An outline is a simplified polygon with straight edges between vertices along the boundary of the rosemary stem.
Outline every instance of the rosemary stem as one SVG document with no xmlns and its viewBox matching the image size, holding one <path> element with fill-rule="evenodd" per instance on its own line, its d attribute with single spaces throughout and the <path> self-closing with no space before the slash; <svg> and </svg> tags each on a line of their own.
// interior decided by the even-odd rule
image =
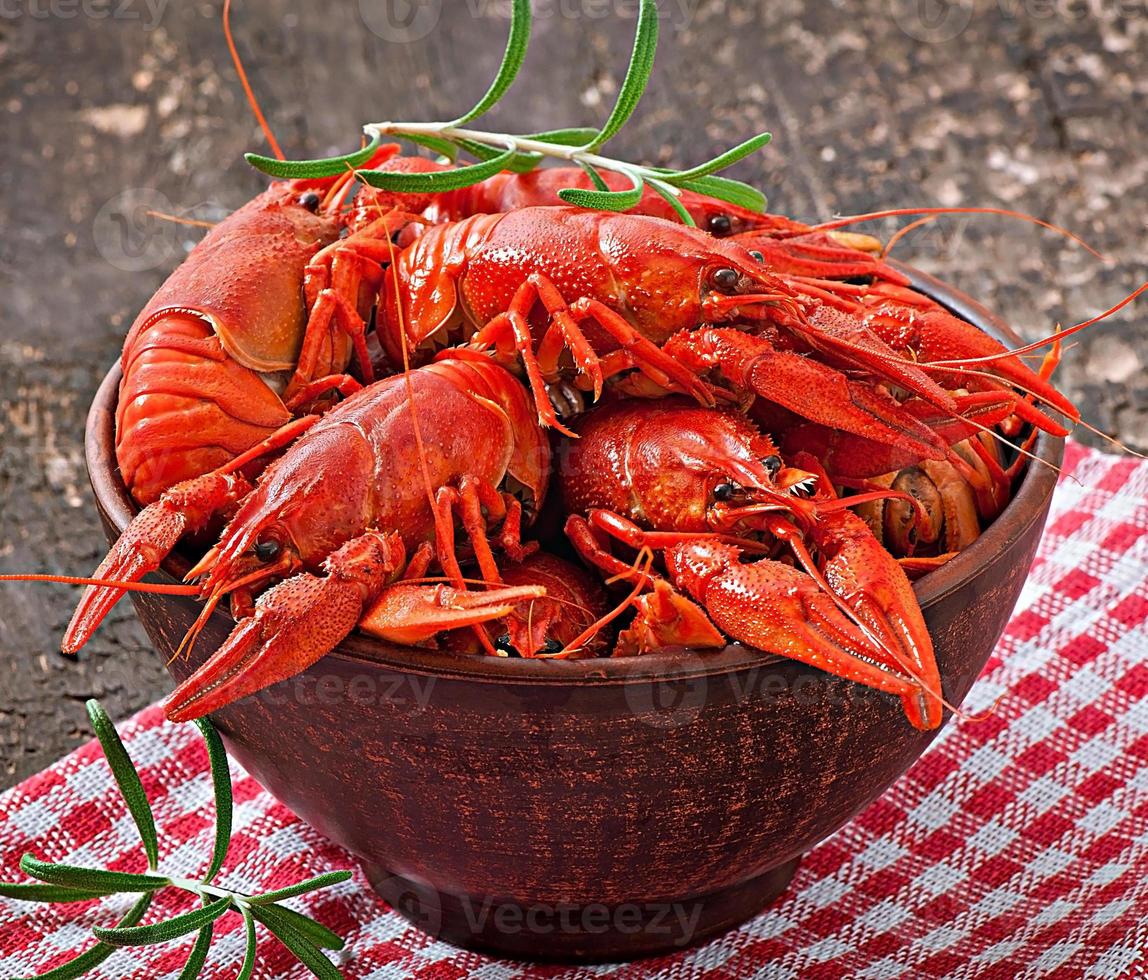
<svg viewBox="0 0 1148 980">
<path fill-rule="evenodd" d="M 230 897 L 236 904 L 242 906 L 248 904 L 247 900 L 248 896 L 227 889 L 191 879 L 176 877 L 169 877 L 170 885 L 194 893 L 203 897 L 210 896 L 216 898 Z"/>
<path fill-rule="evenodd" d="M 647 167 L 626 163 L 588 151 L 583 147 L 556 144 L 511 134 L 493 133 L 457 127 L 450 122 L 408 123 L 383 122 L 364 125 L 364 132 L 371 138 L 406 133 L 439 137 L 448 140 L 469 140 L 489 145 L 494 144 L 523 153 L 535 153 L 556 159 L 585 164 L 598 168 L 626 174 L 633 174 L 664 181 L 665 175 Z M 680 189 L 668 183 L 667 186 L 675 196 L 680 196 Z"/>
</svg>

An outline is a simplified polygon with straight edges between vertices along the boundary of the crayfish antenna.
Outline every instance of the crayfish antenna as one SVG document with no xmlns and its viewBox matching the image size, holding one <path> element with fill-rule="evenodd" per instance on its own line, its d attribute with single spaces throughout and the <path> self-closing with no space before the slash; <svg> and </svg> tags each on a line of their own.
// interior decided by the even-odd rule
<svg viewBox="0 0 1148 980">
<path fill-rule="evenodd" d="M 229 51 L 248 102 L 268 143 L 277 159 L 284 160 L 285 156 L 262 111 L 249 80 L 233 37 L 230 21 L 231 0 L 224 0 L 222 15 L 222 24 Z"/>
<path fill-rule="evenodd" d="M 188 585 L 137 582 L 97 578 L 33 573 L 35 574 L 0 574 L 0 582 L 29 582 L 92 586 L 118 589 L 128 592 L 180 596 L 195 596 L 199 594 L 199 590 L 196 586 Z"/>
<path fill-rule="evenodd" d="M 935 221 L 940 215 L 927 215 L 901 228 L 891 236 L 880 250 L 880 256 L 883 261 L 887 260 L 895 246 L 910 233 Z"/>
<path fill-rule="evenodd" d="M 155 210 L 150 209 L 144 212 L 147 216 L 156 218 L 156 219 L 191 227 L 214 228 L 217 222 L 189 218 Z"/>
<path fill-rule="evenodd" d="M 1148 459 L 1148 454 L 1143 453 L 1129 446 L 1116 437 L 1092 425 L 1081 419 L 1076 424 L 1090 432 L 1122 452 L 1141 459 Z"/>
<path fill-rule="evenodd" d="M 1066 328 L 1057 328 L 1052 334 L 1017 348 L 980 357 L 932 361 L 929 365 L 962 365 L 972 363 L 990 363 L 1004 358 L 1037 352 L 1045 347 L 1062 342 L 1067 338 L 1088 328 L 1108 318 L 1132 303 L 1148 290 L 1148 282 L 1145 282 L 1108 309 L 1085 320 Z"/>
<path fill-rule="evenodd" d="M 812 226 L 812 230 L 821 231 L 829 231 L 846 227 L 853 224 L 890 217 L 903 217 L 925 215 L 983 214 L 1009 217 L 1050 230 L 1077 244 L 1101 261 L 1108 261 L 1106 257 L 1070 230 L 1024 213 L 1009 209 L 990 207 L 924 207 L 888 209 L 841 217 Z"/>
</svg>

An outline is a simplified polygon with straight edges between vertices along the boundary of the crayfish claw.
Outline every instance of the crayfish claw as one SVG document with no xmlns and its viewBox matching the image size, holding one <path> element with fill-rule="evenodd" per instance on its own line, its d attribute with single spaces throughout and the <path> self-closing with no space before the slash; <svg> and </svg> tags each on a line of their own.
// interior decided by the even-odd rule
<svg viewBox="0 0 1148 980">
<path fill-rule="evenodd" d="M 684 542 L 666 550 L 667 567 L 673 579 L 701 602 L 716 625 L 728 636 L 761 650 L 793 659 L 900 698 L 910 723 L 920 729 L 935 729 L 940 723 L 940 705 L 930 685 L 924 684 L 842 610 L 835 597 L 825 592 L 811 576 L 781 562 L 766 559 L 743 564 L 739 548 L 712 538 Z M 881 639 L 898 626 L 880 627 Z"/>
<path fill-rule="evenodd" d="M 430 586 L 400 583 L 384 590 L 360 621 L 359 627 L 370 635 L 399 644 L 415 644 L 428 641 L 441 632 L 477 625 L 510 616 L 518 603 L 545 598 L 547 592 L 543 586 L 521 586 L 497 588 L 484 591 L 463 591 L 444 584 Z"/>
<path fill-rule="evenodd" d="M 138 581 L 150 572 L 155 571 L 185 534 L 203 528 L 215 514 L 251 491 L 251 484 L 241 475 L 212 473 L 177 484 L 137 514 L 95 572 L 93 578 L 126 583 Z M 87 586 L 66 631 L 61 647 L 65 654 L 74 654 L 86 643 L 100 623 L 125 593 L 126 589 L 100 586 Z"/>
<path fill-rule="evenodd" d="M 633 603 L 637 614 L 631 625 L 618 636 L 614 656 L 629 656 L 658 651 L 668 647 L 684 647 L 690 649 L 714 649 L 726 646 L 726 639 L 698 604 L 681 594 L 663 579 L 655 579 L 653 591 L 639 596 Z"/>
<path fill-rule="evenodd" d="M 362 593 L 355 583 L 331 577 L 323 578 L 306 573 L 294 576 L 269 590 L 258 599 L 254 614 L 239 623 L 218 651 L 168 697 L 164 709 L 167 719 L 177 722 L 194 720 L 306 669 L 326 654 L 355 627 L 362 610 Z"/>
</svg>

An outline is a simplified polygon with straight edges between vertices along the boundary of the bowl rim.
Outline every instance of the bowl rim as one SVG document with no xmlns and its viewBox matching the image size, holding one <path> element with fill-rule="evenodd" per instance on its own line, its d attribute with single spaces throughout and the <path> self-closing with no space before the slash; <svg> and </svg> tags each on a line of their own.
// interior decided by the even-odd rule
<svg viewBox="0 0 1148 980">
<path fill-rule="evenodd" d="M 398 670 L 410 674 L 504 684 L 612 684 L 712 677 L 773 664 L 792 663 L 788 659 L 733 643 L 722 650 L 700 654 L 679 652 L 631 657 L 556 661 L 528 658 L 467 657 L 427 648 L 398 646 L 355 632 L 327 655 L 356 665 Z M 922 610 L 939 602 L 997 562 L 1035 522 L 1044 518 L 1045 507 L 1057 483 L 1057 468 L 1063 459 L 1065 439 L 1041 432 L 1032 451 L 1041 464 L 1030 462 L 1010 503 L 974 543 L 944 565 L 913 583 Z M 137 511 L 114 464 L 115 416 L 121 371 L 119 358 L 101 382 L 89 409 L 85 430 L 85 459 L 98 508 L 120 534 Z M 1016 344 L 1020 339 L 1007 324 L 982 304 L 931 275 L 892 259 L 889 263 L 908 276 L 914 286 L 957 315 L 1005 341 Z M 173 555 L 161 565 L 162 574 L 178 582 L 190 566 L 181 556 Z M 222 608 L 214 613 L 229 632 L 234 622 Z"/>
</svg>

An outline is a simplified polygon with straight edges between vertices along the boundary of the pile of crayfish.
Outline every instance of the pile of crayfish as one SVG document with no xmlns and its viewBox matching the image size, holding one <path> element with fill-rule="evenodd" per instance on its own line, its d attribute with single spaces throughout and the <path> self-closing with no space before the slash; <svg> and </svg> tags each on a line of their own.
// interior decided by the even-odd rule
<svg viewBox="0 0 1148 980">
<path fill-rule="evenodd" d="M 212 229 L 140 312 L 123 345 L 115 453 L 124 484 L 142 508 L 95 573 L 65 634 L 64 652 L 78 651 L 119 598 L 187 538 L 203 544 L 188 580 L 204 607 L 184 646 L 225 598 L 237 623 L 227 642 L 166 701 L 170 719 L 191 720 L 306 669 L 357 629 L 387 641 L 479 655 L 556 659 L 722 648 L 732 641 L 814 665 L 898 698 L 914 727 L 938 727 L 944 706 L 932 645 L 910 582 L 968 544 L 1008 501 L 1030 433 L 1062 434 L 1079 413 L 1049 382 L 1055 353 L 1037 370 L 915 289 L 870 236 L 815 227 L 684 192 L 680 200 L 698 226 L 683 225 L 652 190 L 627 214 L 561 206 L 557 188 L 591 186 L 583 171 L 560 168 L 497 175 L 474 186 L 435 195 L 396 194 L 354 184 L 351 176 L 278 182 Z M 442 165 L 383 146 L 369 165 L 411 171 Z M 1002 434 L 1021 444 L 1014 461 L 998 452 Z"/>
</svg>

